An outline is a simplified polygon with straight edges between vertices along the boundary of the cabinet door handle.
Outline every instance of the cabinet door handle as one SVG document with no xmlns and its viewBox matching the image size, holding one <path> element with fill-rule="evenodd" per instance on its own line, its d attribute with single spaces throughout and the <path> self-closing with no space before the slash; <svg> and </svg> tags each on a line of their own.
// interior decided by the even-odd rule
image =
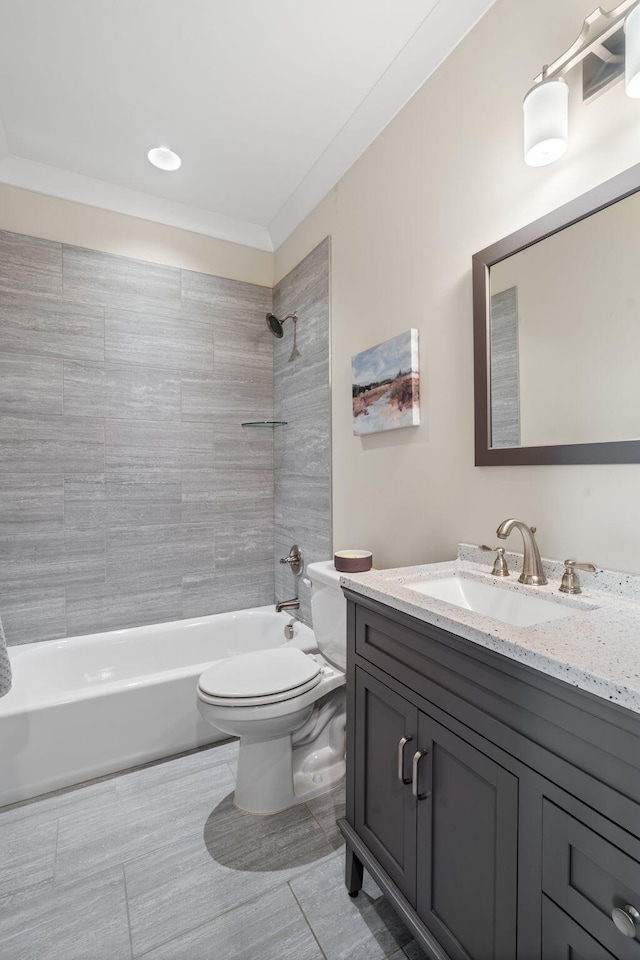
<svg viewBox="0 0 640 960">
<path fill-rule="evenodd" d="M 428 753 L 428 751 L 422 750 L 417 750 L 413 757 L 412 772 L 412 793 L 415 798 L 419 800 L 425 800 L 430 794 L 428 793 L 419 793 L 418 788 L 418 769 L 420 760 Z"/>
<path fill-rule="evenodd" d="M 617 929 L 624 935 L 629 938 L 635 938 L 637 932 L 636 925 L 640 919 L 640 913 L 631 905 L 627 904 L 623 907 L 615 907 L 612 912 L 612 919 Z"/>
<path fill-rule="evenodd" d="M 413 738 L 410 736 L 403 736 L 399 742 L 397 753 L 397 775 L 400 782 L 404 784 L 408 784 L 412 782 L 411 779 L 404 776 L 404 748 L 407 743 L 411 742 Z"/>
</svg>

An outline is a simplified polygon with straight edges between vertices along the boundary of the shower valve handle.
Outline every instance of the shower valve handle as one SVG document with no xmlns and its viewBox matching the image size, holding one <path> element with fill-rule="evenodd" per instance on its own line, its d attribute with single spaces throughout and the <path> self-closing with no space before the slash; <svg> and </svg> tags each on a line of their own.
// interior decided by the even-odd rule
<svg viewBox="0 0 640 960">
<path fill-rule="evenodd" d="M 280 559 L 280 563 L 289 565 L 292 572 L 295 576 L 299 576 L 303 573 L 304 561 L 303 556 L 298 546 L 294 544 L 290 549 L 288 556 Z"/>
</svg>

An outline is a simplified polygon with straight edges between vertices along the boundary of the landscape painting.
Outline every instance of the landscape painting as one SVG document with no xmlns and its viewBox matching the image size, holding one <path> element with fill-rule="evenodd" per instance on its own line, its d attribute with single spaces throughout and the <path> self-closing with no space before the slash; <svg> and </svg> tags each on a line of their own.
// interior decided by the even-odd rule
<svg viewBox="0 0 640 960">
<path fill-rule="evenodd" d="M 418 334 L 417 328 L 406 332 L 361 352 L 352 358 L 353 433 L 357 436 L 406 427 L 420 425 Z"/>
</svg>

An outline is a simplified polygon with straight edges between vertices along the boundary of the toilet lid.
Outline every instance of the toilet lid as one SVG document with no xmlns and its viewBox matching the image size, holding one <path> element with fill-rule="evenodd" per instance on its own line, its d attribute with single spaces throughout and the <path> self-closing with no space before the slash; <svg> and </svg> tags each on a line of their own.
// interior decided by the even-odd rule
<svg viewBox="0 0 640 960">
<path fill-rule="evenodd" d="M 209 696 L 226 700 L 242 700 L 286 694 L 290 696 L 311 688 L 320 680 L 321 668 L 316 661 L 296 647 L 283 647 L 251 652 L 216 662 L 201 675 L 198 685 L 201 691 Z"/>
</svg>

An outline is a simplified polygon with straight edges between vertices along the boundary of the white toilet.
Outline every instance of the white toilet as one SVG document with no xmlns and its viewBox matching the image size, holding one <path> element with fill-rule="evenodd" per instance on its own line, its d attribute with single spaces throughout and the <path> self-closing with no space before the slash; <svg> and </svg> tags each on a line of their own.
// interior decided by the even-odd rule
<svg viewBox="0 0 640 960">
<path fill-rule="evenodd" d="M 318 652 L 306 653 L 292 645 L 244 654 L 217 662 L 201 675 L 198 686 L 198 708 L 202 716 L 219 730 L 240 738 L 235 804 L 241 809 L 256 814 L 274 813 L 323 793 L 340 780 L 345 773 L 345 737 L 346 603 L 339 585 L 340 575 L 330 561 L 309 564 L 306 571 L 312 585 L 311 601 L 312 621 Z"/>
</svg>

